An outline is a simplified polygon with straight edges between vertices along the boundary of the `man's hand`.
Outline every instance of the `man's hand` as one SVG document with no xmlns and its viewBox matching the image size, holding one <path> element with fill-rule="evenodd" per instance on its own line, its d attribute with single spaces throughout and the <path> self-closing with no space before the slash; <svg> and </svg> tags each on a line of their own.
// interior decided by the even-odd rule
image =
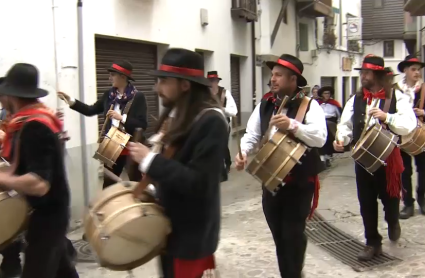
<svg viewBox="0 0 425 278">
<path fill-rule="evenodd" d="M 368 114 L 373 117 L 373 118 L 378 119 L 382 122 L 386 122 L 385 121 L 387 118 L 387 113 L 384 112 L 380 109 L 376 107 L 370 109 Z"/>
<path fill-rule="evenodd" d="M 121 121 L 123 118 L 121 114 L 114 110 L 109 110 L 106 115 L 108 117 L 112 119 L 117 119 L 115 120 Z"/>
<path fill-rule="evenodd" d="M 150 149 L 144 145 L 140 143 L 136 143 L 130 142 L 128 144 L 128 149 L 133 160 L 137 163 L 141 163 L 144 158 L 150 153 Z"/>
<path fill-rule="evenodd" d="M 271 126 L 275 126 L 279 129 L 283 131 L 286 131 L 290 126 L 290 117 L 289 119 L 286 115 L 280 114 L 279 115 L 275 115 L 271 118 L 270 125 Z"/>
<path fill-rule="evenodd" d="M 245 167 L 247 163 L 247 158 L 246 154 L 242 153 L 242 159 L 239 154 L 240 153 L 238 153 L 235 158 L 236 169 L 239 171 L 243 170 Z"/>
<path fill-rule="evenodd" d="M 413 109 L 415 114 L 417 117 L 421 117 L 425 115 L 425 113 L 423 109 L 415 108 Z"/>
<path fill-rule="evenodd" d="M 70 96 L 65 93 L 61 92 L 57 92 L 57 96 L 61 99 L 68 103 L 70 102 Z"/>
<path fill-rule="evenodd" d="M 337 141 L 334 141 L 333 144 L 334 149 L 339 152 L 343 152 L 344 151 L 344 147 L 342 143 Z"/>
</svg>

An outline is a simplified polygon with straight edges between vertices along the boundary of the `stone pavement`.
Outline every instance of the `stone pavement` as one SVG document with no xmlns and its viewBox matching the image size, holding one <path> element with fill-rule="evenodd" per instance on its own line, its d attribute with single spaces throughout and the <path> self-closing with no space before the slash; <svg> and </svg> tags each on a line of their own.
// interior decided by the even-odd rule
<svg viewBox="0 0 425 278">
<path fill-rule="evenodd" d="M 222 225 L 220 246 L 216 254 L 219 270 L 222 278 L 240 278 L 257 277 L 268 278 L 279 277 L 275 255 L 274 244 L 262 212 L 261 201 L 261 189 L 259 183 L 246 173 L 232 171 L 230 180 L 222 185 Z M 384 238 L 384 250 L 393 255 L 400 258 L 404 261 L 394 266 L 384 267 L 361 273 L 357 273 L 347 266 L 341 263 L 316 246 L 310 243 L 308 247 L 305 264 L 305 273 L 307 278 L 333 278 L 337 277 L 352 278 L 397 278 L 425 277 L 425 237 L 424 233 L 425 217 L 418 215 L 401 223 L 403 231 L 402 237 L 398 243 L 393 245 L 386 238 L 387 231 L 386 224 L 381 213 L 380 218 L 380 229 Z M 357 201 L 352 159 L 343 157 L 335 159 L 333 168 L 322 175 L 322 186 L 320 203 L 318 211 L 328 220 L 344 231 L 363 241 L 363 229 Z M 94 264 L 87 264 L 79 263 L 78 268 L 81 278 L 102 277 L 128 277 L 128 274 L 100 269 Z M 135 277 L 153 278 L 159 277 L 156 259 L 139 268 L 134 271 Z M 82 233 L 76 232 L 71 234 L 69 238 L 79 238 Z"/>
</svg>

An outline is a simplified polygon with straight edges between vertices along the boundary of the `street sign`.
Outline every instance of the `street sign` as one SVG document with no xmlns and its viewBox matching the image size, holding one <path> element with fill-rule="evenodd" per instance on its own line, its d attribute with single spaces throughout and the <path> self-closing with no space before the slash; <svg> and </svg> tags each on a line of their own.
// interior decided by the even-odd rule
<svg viewBox="0 0 425 278">
<path fill-rule="evenodd" d="M 351 18 L 347 18 L 347 39 L 350 40 L 361 40 L 362 36 L 362 18 L 358 17 L 355 17 Z"/>
</svg>

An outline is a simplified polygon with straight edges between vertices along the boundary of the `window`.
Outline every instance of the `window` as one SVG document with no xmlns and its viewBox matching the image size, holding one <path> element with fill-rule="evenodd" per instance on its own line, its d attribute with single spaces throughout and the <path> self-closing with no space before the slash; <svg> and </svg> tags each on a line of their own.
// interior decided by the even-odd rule
<svg viewBox="0 0 425 278">
<path fill-rule="evenodd" d="M 383 0 L 373 0 L 374 2 L 374 8 L 382 8 L 383 6 Z"/>
<path fill-rule="evenodd" d="M 383 56 L 386 57 L 394 57 L 394 41 L 384 41 L 383 44 Z"/>
<path fill-rule="evenodd" d="M 309 49 L 308 31 L 308 24 L 300 23 L 299 22 L 299 27 L 300 41 L 299 50 L 302 51 L 308 51 Z"/>
</svg>

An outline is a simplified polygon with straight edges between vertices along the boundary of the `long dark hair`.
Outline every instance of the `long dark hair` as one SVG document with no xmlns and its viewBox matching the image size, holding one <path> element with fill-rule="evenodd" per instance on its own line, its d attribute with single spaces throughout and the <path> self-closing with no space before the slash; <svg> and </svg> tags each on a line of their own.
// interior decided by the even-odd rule
<svg viewBox="0 0 425 278">
<path fill-rule="evenodd" d="M 176 103 L 174 107 L 166 108 L 159 119 L 156 129 L 156 133 L 160 130 L 165 120 L 168 118 L 169 114 L 173 108 L 176 108 L 176 114 L 173 118 L 172 125 L 169 126 L 166 134 L 165 134 L 163 139 L 164 143 L 175 146 L 181 144 L 188 134 L 197 115 L 203 110 L 207 108 L 222 108 L 217 98 L 212 93 L 209 87 L 190 81 L 191 85 L 190 91 L 182 95 L 182 98 Z"/>
<path fill-rule="evenodd" d="M 388 99 L 392 96 L 393 86 L 387 80 L 387 72 L 383 71 L 374 71 L 375 83 L 380 87 L 384 88 L 386 97 Z M 362 96 L 363 94 L 363 86 L 361 86 L 359 92 L 358 90 L 357 95 Z"/>
</svg>

